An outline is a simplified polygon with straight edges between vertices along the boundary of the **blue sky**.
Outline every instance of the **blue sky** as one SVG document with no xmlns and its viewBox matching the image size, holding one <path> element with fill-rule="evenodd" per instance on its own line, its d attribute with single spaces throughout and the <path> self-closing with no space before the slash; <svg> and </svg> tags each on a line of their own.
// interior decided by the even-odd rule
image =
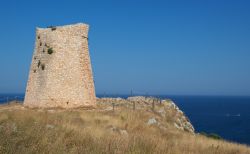
<svg viewBox="0 0 250 154">
<path fill-rule="evenodd" d="M 250 95 L 250 1 L 245 0 L 213 0 L 205 1 L 201 0 L 193 1 L 127 0 L 102 1 L 90 0 L 65 0 L 51 1 L 47 0 L 39 1 L 34 0 L 26 1 L 9 0 L 0 2 L 0 17 L 1 21 L 0 28 L 0 66 L 1 70 L 0 81 L 0 93 L 24 93 L 33 52 L 35 36 L 35 27 L 46 27 L 50 25 L 61 25 L 82 22 L 90 24 L 89 40 L 92 63 L 96 88 L 97 93 L 122 94 L 129 93 L 131 89 L 138 94 L 197 95 Z"/>
</svg>

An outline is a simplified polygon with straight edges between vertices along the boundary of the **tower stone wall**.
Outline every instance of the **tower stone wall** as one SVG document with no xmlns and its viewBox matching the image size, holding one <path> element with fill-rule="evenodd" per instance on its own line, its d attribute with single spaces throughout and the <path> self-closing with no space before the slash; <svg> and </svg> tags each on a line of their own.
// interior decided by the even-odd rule
<svg viewBox="0 0 250 154">
<path fill-rule="evenodd" d="M 32 107 L 36 107 L 49 108 L 54 107 L 71 108 L 95 106 L 96 100 L 94 84 L 90 59 L 88 44 L 88 34 L 89 26 L 86 24 L 80 23 L 78 24 L 45 28 L 36 28 L 36 36 L 35 47 L 29 74 L 24 103 L 25 106 Z"/>
</svg>

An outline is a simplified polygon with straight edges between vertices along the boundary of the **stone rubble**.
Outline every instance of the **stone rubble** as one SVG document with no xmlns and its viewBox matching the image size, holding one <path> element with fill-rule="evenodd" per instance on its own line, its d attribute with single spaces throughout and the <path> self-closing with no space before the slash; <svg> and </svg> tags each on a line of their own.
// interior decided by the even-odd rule
<svg viewBox="0 0 250 154">
<path fill-rule="evenodd" d="M 48 129 L 52 129 L 56 126 L 48 124 L 47 124 L 46 127 Z"/>
<path fill-rule="evenodd" d="M 148 125 L 152 125 L 157 124 L 157 120 L 154 118 L 150 118 L 147 123 Z"/>
</svg>

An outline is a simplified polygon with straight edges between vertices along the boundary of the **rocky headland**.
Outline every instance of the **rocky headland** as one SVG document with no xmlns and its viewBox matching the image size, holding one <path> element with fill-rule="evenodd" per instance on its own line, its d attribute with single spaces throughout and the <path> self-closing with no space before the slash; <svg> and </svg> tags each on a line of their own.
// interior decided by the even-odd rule
<svg viewBox="0 0 250 154">
<path fill-rule="evenodd" d="M 109 98 L 111 97 L 103 98 L 97 98 L 97 104 L 102 107 L 106 105 L 107 106 L 106 110 L 115 110 L 119 111 L 119 108 L 122 107 L 130 108 L 132 110 L 143 110 L 147 112 L 151 112 L 155 113 L 155 116 L 148 120 L 148 124 L 154 124 L 158 126 L 162 129 L 166 129 L 166 126 L 162 125 L 160 121 L 168 121 L 168 125 L 172 125 L 178 129 L 192 133 L 195 133 L 195 130 L 187 116 L 186 116 L 172 100 L 168 99 L 160 99 L 153 97 L 136 96 L 132 97 L 128 97 L 127 99 L 119 98 L 121 97 L 115 98 Z"/>
</svg>

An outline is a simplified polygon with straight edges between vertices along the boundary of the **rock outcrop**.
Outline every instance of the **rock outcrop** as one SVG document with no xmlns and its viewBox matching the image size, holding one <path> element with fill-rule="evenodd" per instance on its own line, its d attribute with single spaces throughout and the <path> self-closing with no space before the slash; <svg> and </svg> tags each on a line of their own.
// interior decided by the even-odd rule
<svg viewBox="0 0 250 154">
<path fill-rule="evenodd" d="M 131 109 L 137 110 L 138 109 L 145 109 L 146 112 L 153 112 L 158 115 L 164 120 L 162 121 L 167 121 L 167 122 L 175 127 L 180 130 L 185 131 L 192 133 L 196 132 L 195 131 L 190 121 L 187 117 L 172 100 L 168 99 L 160 99 L 152 97 L 136 96 L 132 97 L 128 97 L 127 99 L 119 98 L 97 98 L 97 104 L 102 105 L 104 104 L 108 106 L 104 110 L 109 111 L 113 110 L 112 106 L 116 107 L 117 106 L 122 106 L 127 107 Z M 167 129 L 154 117 L 151 117 L 146 123 L 149 125 L 156 125 L 163 129 Z"/>
</svg>

